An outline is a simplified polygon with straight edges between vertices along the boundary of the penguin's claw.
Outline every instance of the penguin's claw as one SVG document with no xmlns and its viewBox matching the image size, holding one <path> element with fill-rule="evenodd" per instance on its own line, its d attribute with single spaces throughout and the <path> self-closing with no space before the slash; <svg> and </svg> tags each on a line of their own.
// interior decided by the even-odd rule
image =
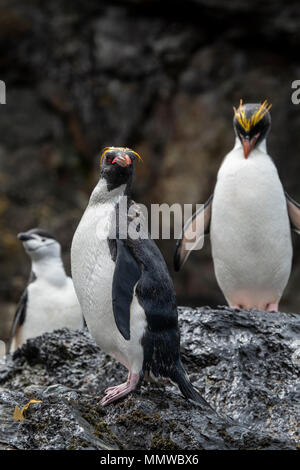
<svg viewBox="0 0 300 470">
<path fill-rule="evenodd" d="M 107 394 L 107 393 L 116 391 L 126 387 L 128 385 L 128 381 L 126 381 L 126 382 L 117 386 L 108 387 L 105 391 L 105 394 Z"/>
<path fill-rule="evenodd" d="M 135 389 L 140 379 L 140 374 L 134 374 L 130 373 L 127 382 L 114 387 L 110 387 L 105 391 L 106 395 L 102 398 L 101 403 L 102 406 L 105 406 L 125 396 L 131 392 Z"/>
</svg>

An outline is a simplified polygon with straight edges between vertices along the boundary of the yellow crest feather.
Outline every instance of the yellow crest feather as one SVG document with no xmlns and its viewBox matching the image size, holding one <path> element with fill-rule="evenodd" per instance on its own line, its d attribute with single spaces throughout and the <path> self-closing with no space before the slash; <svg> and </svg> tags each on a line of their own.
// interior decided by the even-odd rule
<svg viewBox="0 0 300 470">
<path fill-rule="evenodd" d="M 142 161 L 142 159 L 140 155 L 136 152 L 130 149 L 131 148 L 115 147 L 111 146 L 109 147 L 105 147 L 102 151 L 101 157 L 100 159 L 100 163 L 101 163 L 106 153 L 107 153 L 110 151 L 121 151 L 133 153 L 135 155 Z"/>
<path fill-rule="evenodd" d="M 241 98 L 240 101 L 239 108 L 237 109 L 233 106 L 235 116 L 240 125 L 243 127 L 246 132 L 249 132 L 251 128 L 255 126 L 265 115 L 271 108 L 273 104 L 268 104 L 267 100 L 266 100 L 262 103 L 257 111 L 252 115 L 250 119 L 247 119 L 245 112 L 243 108 L 243 102 Z"/>
</svg>

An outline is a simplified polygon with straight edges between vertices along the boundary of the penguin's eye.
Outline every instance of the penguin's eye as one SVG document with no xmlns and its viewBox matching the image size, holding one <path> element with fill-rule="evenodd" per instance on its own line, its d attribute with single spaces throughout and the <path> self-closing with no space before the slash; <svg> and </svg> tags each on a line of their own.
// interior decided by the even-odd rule
<svg viewBox="0 0 300 470">
<path fill-rule="evenodd" d="M 44 242 L 47 240 L 44 238 L 42 238 L 41 241 Z"/>
</svg>

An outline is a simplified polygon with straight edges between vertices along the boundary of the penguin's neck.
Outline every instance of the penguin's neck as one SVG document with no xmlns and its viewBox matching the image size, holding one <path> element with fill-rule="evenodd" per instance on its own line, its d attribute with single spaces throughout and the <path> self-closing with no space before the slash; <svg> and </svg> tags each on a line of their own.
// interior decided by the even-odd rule
<svg viewBox="0 0 300 470">
<path fill-rule="evenodd" d="M 37 279 L 41 279 L 45 280 L 51 284 L 58 286 L 58 287 L 64 285 L 67 279 L 67 276 L 63 264 L 62 260 L 60 256 L 53 256 L 51 257 L 47 257 L 36 260 L 32 260 L 32 271 Z"/>
<path fill-rule="evenodd" d="M 130 185 L 125 183 L 110 190 L 105 178 L 100 178 L 98 183 L 94 189 L 91 195 L 89 203 L 90 206 L 98 205 L 99 204 L 112 202 L 113 203 L 118 203 L 122 197 L 127 196 L 130 200 Z"/>
<path fill-rule="evenodd" d="M 267 150 L 266 139 L 264 138 L 259 144 L 257 147 L 258 150 L 262 152 L 267 154 Z M 233 148 L 234 150 L 241 149 L 242 147 L 242 145 L 240 139 L 236 136 L 235 140 L 235 144 Z"/>
</svg>

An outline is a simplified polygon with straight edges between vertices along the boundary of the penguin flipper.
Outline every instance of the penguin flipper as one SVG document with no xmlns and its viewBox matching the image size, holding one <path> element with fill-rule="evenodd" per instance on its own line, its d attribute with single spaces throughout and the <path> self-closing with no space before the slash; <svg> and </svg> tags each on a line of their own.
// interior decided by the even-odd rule
<svg viewBox="0 0 300 470">
<path fill-rule="evenodd" d="M 195 212 L 191 218 L 187 221 L 183 229 L 181 237 L 176 244 L 176 248 L 174 256 L 174 267 L 176 271 L 179 271 L 180 269 L 186 261 L 194 247 L 199 244 L 205 235 L 209 233 L 210 224 L 211 216 L 211 210 L 213 197 L 213 193 L 203 206 Z M 204 226 L 203 226 L 197 222 L 199 217 L 204 217 Z M 199 224 L 201 231 L 195 233 L 195 229 L 196 229 Z M 191 247 L 187 248 L 187 246 L 192 244 L 192 249 Z M 193 234 L 195 234 L 193 238 L 192 237 Z"/>
<path fill-rule="evenodd" d="M 112 289 L 112 302 L 115 321 L 118 329 L 122 335 L 126 340 L 130 340 L 130 307 L 134 293 L 134 288 L 141 276 L 142 271 L 139 265 L 125 244 L 123 240 L 118 239 L 116 240 L 117 250 L 116 264 L 113 278 Z"/>
<path fill-rule="evenodd" d="M 289 196 L 287 192 L 285 192 L 286 197 L 287 201 L 288 214 L 292 225 L 292 229 L 297 233 L 300 234 L 300 205 Z"/>
<path fill-rule="evenodd" d="M 12 342 L 16 333 L 17 328 L 23 324 L 25 320 L 27 305 L 28 295 L 27 288 L 26 288 L 23 293 L 21 297 L 18 305 L 15 314 L 7 346 L 7 351 L 10 352 Z"/>
</svg>

